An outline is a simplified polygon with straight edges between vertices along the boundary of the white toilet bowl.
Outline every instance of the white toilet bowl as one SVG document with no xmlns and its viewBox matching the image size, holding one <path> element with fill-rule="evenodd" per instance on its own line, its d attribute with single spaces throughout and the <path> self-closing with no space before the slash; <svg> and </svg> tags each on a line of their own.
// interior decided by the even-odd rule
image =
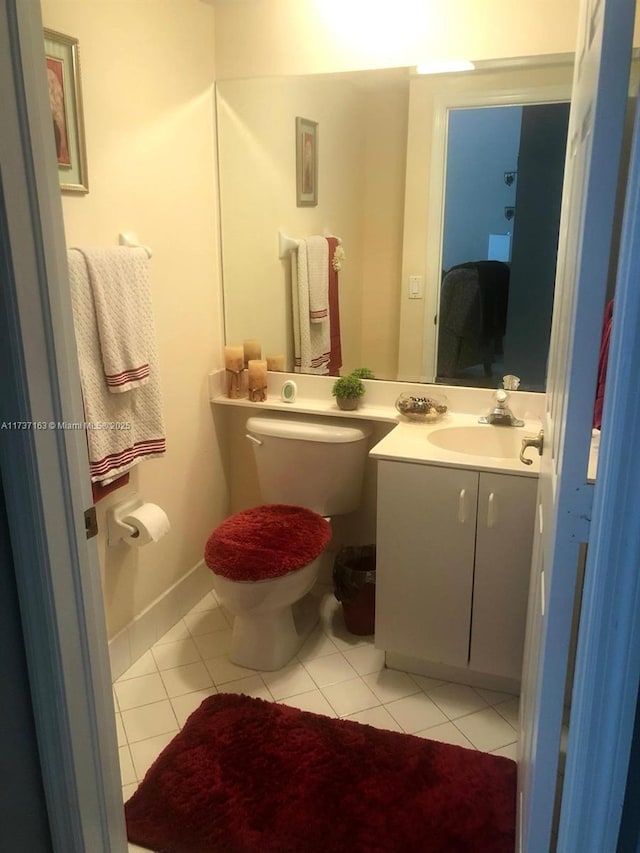
<svg viewBox="0 0 640 853">
<path fill-rule="evenodd" d="M 330 525 L 326 519 L 306 508 L 279 504 L 270 504 L 252 508 L 231 516 L 214 530 L 205 547 L 205 561 L 213 573 L 214 587 L 222 603 L 234 616 L 230 658 L 235 664 L 259 670 L 273 670 L 281 668 L 294 656 L 318 618 L 318 607 L 312 596 L 307 595 L 317 580 L 322 557 L 331 539 Z"/>
<path fill-rule="evenodd" d="M 319 614 L 317 600 L 308 594 L 317 580 L 322 554 L 312 562 L 283 576 L 271 579 L 254 581 L 238 581 L 214 574 L 214 587 L 221 602 L 234 616 L 230 659 L 238 665 L 255 669 L 271 671 L 283 667 L 296 653 L 317 622 Z"/>
<path fill-rule="evenodd" d="M 296 653 L 318 620 L 318 603 L 309 592 L 317 580 L 322 559 L 331 538 L 327 517 L 351 513 L 359 507 L 370 426 L 333 421 L 321 422 L 298 417 L 252 417 L 247 422 L 247 433 L 252 442 L 263 505 L 239 513 L 226 519 L 211 535 L 205 548 L 205 561 L 214 574 L 214 587 L 221 601 L 234 616 L 230 659 L 238 665 L 259 670 L 276 670 L 285 665 Z"/>
</svg>

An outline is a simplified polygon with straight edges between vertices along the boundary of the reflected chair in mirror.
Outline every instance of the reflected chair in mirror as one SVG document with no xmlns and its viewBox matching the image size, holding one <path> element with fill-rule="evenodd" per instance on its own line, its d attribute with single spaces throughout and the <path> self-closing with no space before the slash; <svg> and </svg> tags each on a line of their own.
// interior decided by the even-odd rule
<svg viewBox="0 0 640 853">
<path fill-rule="evenodd" d="M 493 378 L 493 366 L 502 360 L 504 336 L 506 329 L 509 283 L 509 264 L 500 261 L 480 260 L 457 265 L 451 268 L 444 274 L 441 287 L 438 345 L 437 381 L 456 384 L 456 380 L 464 379 L 466 383 L 475 376 L 478 384 L 491 385 Z"/>
</svg>

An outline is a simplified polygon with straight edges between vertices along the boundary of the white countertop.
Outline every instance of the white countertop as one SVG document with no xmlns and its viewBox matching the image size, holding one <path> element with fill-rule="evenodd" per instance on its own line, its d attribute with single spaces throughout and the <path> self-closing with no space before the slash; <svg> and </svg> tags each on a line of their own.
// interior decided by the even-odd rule
<svg viewBox="0 0 640 853">
<path fill-rule="evenodd" d="M 401 419 L 398 426 L 373 447 L 369 455 L 376 459 L 491 471 L 533 477 L 539 476 L 540 458 L 535 448 L 528 448 L 526 456 L 533 461 L 531 465 L 526 465 L 520 461 L 517 455 L 512 458 L 495 457 L 454 451 L 439 447 L 429 441 L 429 435 L 444 428 L 457 427 L 476 427 L 480 430 L 509 430 L 509 437 L 514 436 L 514 442 L 519 447 L 521 438 L 536 436 L 541 426 L 539 421 L 525 421 L 525 427 L 512 427 L 480 425 L 476 415 L 462 414 L 447 414 L 442 420 L 433 424 L 429 424 Z"/>
</svg>

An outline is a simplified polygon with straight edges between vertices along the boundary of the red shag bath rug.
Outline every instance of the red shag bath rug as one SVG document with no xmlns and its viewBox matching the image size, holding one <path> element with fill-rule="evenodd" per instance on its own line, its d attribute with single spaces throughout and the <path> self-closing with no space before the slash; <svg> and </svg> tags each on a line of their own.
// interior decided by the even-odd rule
<svg viewBox="0 0 640 853">
<path fill-rule="evenodd" d="M 242 695 L 218 694 L 206 699 L 155 762 L 125 807 L 129 841 L 162 853 L 513 853 L 515 845 L 516 764 L 509 759 L 320 715 Z"/>
</svg>

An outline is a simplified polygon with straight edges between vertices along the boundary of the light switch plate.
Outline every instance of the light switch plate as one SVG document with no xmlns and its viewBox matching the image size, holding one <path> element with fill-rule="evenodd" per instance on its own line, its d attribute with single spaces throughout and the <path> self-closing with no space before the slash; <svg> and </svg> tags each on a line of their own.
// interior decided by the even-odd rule
<svg viewBox="0 0 640 853">
<path fill-rule="evenodd" d="M 421 299 L 423 296 L 423 287 L 424 277 L 421 275 L 409 275 L 409 299 Z"/>
</svg>

